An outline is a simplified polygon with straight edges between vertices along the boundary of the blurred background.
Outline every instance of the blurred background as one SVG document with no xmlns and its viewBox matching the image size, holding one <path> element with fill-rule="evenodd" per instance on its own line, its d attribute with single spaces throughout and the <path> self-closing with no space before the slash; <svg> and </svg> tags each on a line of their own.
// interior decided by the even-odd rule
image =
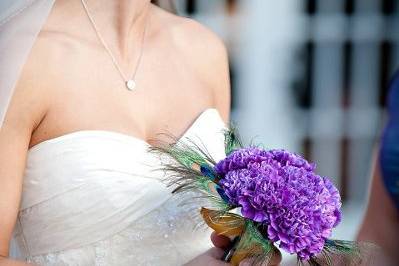
<svg viewBox="0 0 399 266">
<path fill-rule="evenodd" d="M 261 142 L 268 148 L 285 148 L 301 153 L 308 159 L 317 162 L 319 175 L 331 177 L 342 193 L 344 204 L 344 220 L 335 232 L 335 236 L 346 239 L 354 238 L 361 221 L 367 199 L 373 153 L 379 134 L 384 123 L 384 111 L 388 80 L 399 66 L 399 1 L 390 0 L 205 0 L 174 0 L 180 14 L 194 18 L 209 27 L 224 40 L 229 51 L 232 88 L 232 118 L 246 141 Z"/>
</svg>

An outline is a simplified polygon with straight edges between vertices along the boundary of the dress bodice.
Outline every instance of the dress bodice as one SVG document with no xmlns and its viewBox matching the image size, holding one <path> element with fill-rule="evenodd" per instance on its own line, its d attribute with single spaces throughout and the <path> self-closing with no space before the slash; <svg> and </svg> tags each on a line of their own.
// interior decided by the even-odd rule
<svg viewBox="0 0 399 266">
<path fill-rule="evenodd" d="M 396 206 L 399 212 L 399 71 L 390 83 L 388 102 L 389 120 L 382 137 L 382 141 L 380 153 L 380 162 L 384 183 Z"/>
<path fill-rule="evenodd" d="M 177 265 L 182 264 L 209 247 L 209 232 L 194 230 L 196 222 L 192 217 L 192 208 L 180 207 L 185 196 L 173 196 L 162 180 L 165 174 L 158 170 L 162 161 L 160 157 L 149 151 L 150 145 L 144 141 L 128 135 L 109 131 L 95 130 L 84 130 L 71 133 L 40 143 L 29 150 L 23 186 L 22 200 L 16 228 L 14 234 L 24 258 L 42 265 Z M 202 141 L 216 160 L 224 157 L 223 136 L 224 123 L 215 109 L 208 109 L 199 116 L 182 137 Z"/>
</svg>

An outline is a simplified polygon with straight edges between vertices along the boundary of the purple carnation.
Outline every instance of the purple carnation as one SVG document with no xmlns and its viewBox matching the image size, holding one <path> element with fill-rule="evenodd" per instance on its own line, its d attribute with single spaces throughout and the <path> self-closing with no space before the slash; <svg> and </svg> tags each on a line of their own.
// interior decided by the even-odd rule
<svg viewBox="0 0 399 266">
<path fill-rule="evenodd" d="M 284 150 L 272 150 L 268 151 L 254 147 L 236 150 L 215 166 L 216 173 L 221 177 L 220 185 L 232 205 L 241 207 L 242 216 L 267 226 L 267 237 L 273 242 L 279 241 L 279 246 L 290 253 L 297 253 L 301 259 L 307 260 L 312 256 L 322 251 L 326 239 L 331 235 L 332 229 L 340 222 L 341 214 L 340 209 L 341 205 L 339 192 L 329 179 L 320 176 L 314 173 L 315 165 L 308 162 L 302 157 Z"/>
</svg>

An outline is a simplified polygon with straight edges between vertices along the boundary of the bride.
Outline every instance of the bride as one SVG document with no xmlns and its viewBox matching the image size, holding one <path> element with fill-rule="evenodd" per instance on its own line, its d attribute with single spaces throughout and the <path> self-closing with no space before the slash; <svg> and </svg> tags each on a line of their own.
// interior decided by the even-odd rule
<svg viewBox="0 0 399 266">
<path fill-rule="evenodd" d="M 171 197 L 170 191 L 161 181 L 162 174 L 155 171 L 161 161 L 147 150 L 154 144 L 152 140 L 162 138 L 159 134 L 165 132 L 181 138 L 201 138 L 215 157 L 223 156 L 223 140 L 221 134 L 229 115 L 229 84 L 228 65 L 225 47 L 215 35 L 194 21 L 171 14 L 153 4 L 148 0 L 40 0 L 12 1 L 6 0 L 1 6 L 0 51 L 1 104 L 0 120 L 0 265 L 23 265 L 27 263 L 42 265 L 178 265 L 191 261 L 190 265 L 228 265 L 220 260 L 220 250 L 210 248 L 208 231 L 193 231 L 195 223 L 188 212 L 178 205 L 185 199 Z M 8 257 L 12 238 L 18 246 L 17 261 Z"/>
</svg>

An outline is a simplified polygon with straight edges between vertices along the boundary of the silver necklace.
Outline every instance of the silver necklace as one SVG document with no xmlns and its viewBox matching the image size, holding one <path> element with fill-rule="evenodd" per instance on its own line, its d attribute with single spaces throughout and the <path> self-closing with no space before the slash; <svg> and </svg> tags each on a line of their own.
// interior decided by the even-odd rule
<svg viewBox="0 0 399 266">
<path fill-rule="evenodd" d="M 144 42 L 148 23 L 148 17 L 143 31 L 141 42 L 141 48 L 139 56 L 134 70 L 132 76 L 131 74 L 131 78 L 129 78 L 125 75 L 113 54 L 101 35 L 95 22 L 93 18 L 88 9 L 87 5 L 84 0 L 81 0 L 83 7 L 98 38 L 104 48 L 109 55 L 112 61 L 125 83 L 126 87 L 129 91 L 132 91 L 136 86 L 136 84 L 135 77 L 140 64 L 143 53 L 144 47 Z"/>
</svg>

